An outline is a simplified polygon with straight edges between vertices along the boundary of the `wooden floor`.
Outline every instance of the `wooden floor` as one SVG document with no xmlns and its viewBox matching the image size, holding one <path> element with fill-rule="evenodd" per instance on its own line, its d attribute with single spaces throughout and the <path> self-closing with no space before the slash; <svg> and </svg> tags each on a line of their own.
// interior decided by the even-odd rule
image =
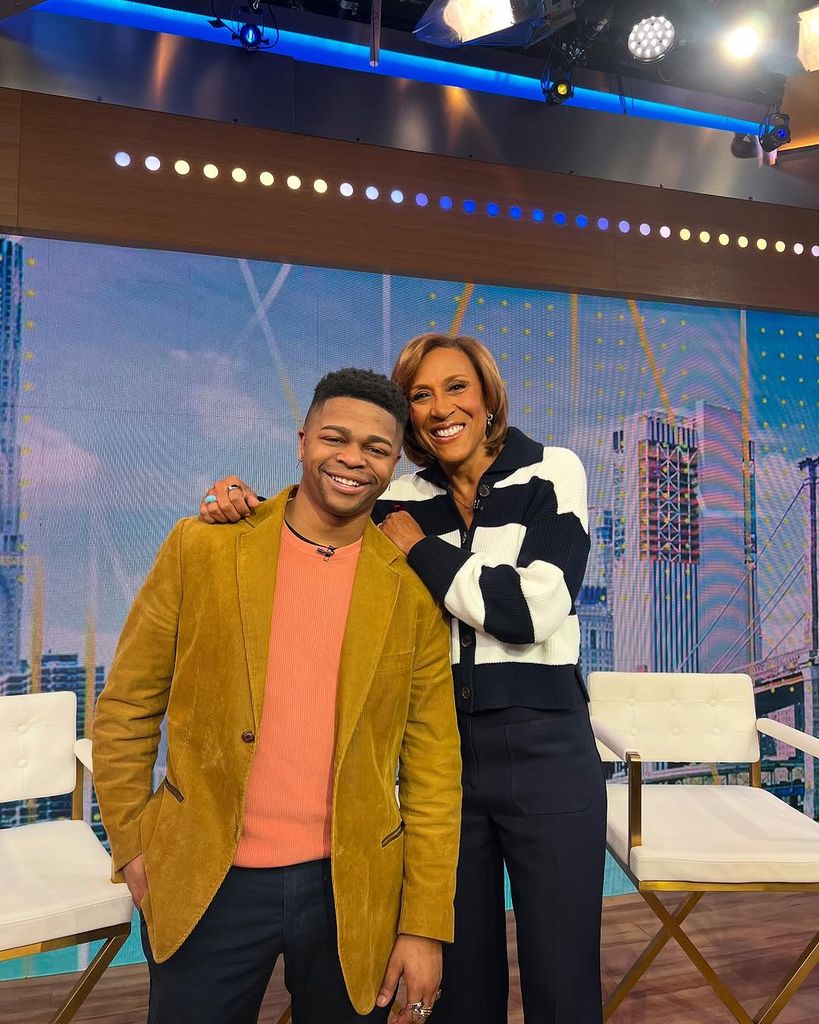
<svg viewBox="0 0 819 1024">
<path fill-rule="evenodd" d="M 686 930 L 752 1015 L 774 990 L 819 924 L 819 894 L 718 894 L 706 895 L 686 923 Z M 729 1024 L 733 1019 L 672 941 L 612 1019 L 612 1024 Z M 604 991 L 611 989 L 656 930 L 656 920 L 637 895 L 610 897 L 605 905 L 603 931 L 603 967 Z M 74 1024 L 143 1024 L 146 1012 L 146 967 L 142 965 L 109 969 L 76 1018 Z M 5 1024 L 47 1024 L 71 983 L 68 976 L 62 976 L 0 983 L 0 1023 Z M 780 1016 L 776 1024 L 817 1024 L 819 1020 L 819 967 Z M 271 982 L 260 1018 L 261 1024 L 275 1024 L 287 999 L 279 966 Z M 523 1024 L 517 981 L 513 917 L 509 914 L 509 939 L 513 978 L 508 1024 Z"/>
</svg>

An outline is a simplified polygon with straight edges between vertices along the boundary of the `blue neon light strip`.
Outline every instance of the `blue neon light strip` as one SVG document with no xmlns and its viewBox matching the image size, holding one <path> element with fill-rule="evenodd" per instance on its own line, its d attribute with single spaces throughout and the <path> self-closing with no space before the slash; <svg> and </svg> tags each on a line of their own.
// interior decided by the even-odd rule
<svg viewBox="0 0 819 1024">
<path fill-rule="evenodd" d="M 379 67 L 370 68 L 368 46 L 281 30 L 278 45 L 269 51 L 301 61 L 361 72 L 449 86 L 543 102 L 539 79 L 381 49 Z M 143 4 L 129 0 L 45 0 L 34 13 L 41 11 L 166 33 L 226 45 L 239 46 L 225 29 L 213 29 L 205 16 Z M 565 104 L 587 109 L 683 124 L 730 132 L 757 135 L 758 123 L 703 111 L 632 98 L 621 99 L 618 95 L 576 87 L 573 98 Z"/>
</svg>

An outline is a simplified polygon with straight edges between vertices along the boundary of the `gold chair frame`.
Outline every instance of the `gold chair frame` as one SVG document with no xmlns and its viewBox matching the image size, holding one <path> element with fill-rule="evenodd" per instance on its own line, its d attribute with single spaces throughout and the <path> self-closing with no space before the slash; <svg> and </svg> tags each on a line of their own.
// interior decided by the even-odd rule
<svg viewBox="0 0 819 1024">
<path fill-rule="evenodd" d="M 782 981 L 776 993 L 751 1017 L 683 929 L 681 925 L 707 892 L 736 892 L 740 891 L 769 892 L 819 891 L 819 883 L 721 883 L 670 881 L 640 881 L 609 845 L 609 851 L 662 925 L 604 1002 L 604 1022 L 609 1020 L 672 937 L 739 1024 L 771 1024 L 776 1019 L 819 961 L 819 931 L 812 937 Z M 628 798 L 628 862 L 633 848 L 642 845 L 642 760 L 637 752 L 626 751 Z M 659 894 L 666 892 L 687 893 L 673 910 L 666 907 Z M 751 786 L 761 789 L 761 764 L 757 761 L 750 764 Z"/>
<path fill-rule="evenodd" d="M 50 1024 L 66 1024 L 71 1021 L 127 939 L 132 929 L 129 923 L 83 932 L 0 951 L 0 962 L 104 939 L 104 943 L 87 967 L 77 980 L 56 1015 L 51 1019 Z M 75 788 L 72 793 L 72 820 L 83 820 L 83 793 L 85 777 L 85 767 L 77 756 Z"/>
</svg>

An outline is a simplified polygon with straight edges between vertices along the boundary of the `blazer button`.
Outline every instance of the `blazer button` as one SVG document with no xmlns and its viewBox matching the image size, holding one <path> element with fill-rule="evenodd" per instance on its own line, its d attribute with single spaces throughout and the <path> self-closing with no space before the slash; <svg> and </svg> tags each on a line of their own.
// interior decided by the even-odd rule
<svg viewBox="0 0 819 1024">
<path fill-rule="evenodd" d="M 461 697 L 467 701 L 471 696 L 471 691 L 469 687 L 465 686 L 461 688 Z"/>
<path fill-rule="evenodd" d="M 473 642 L 473 638 L 471 634 L 466 634 L 461 637 L 461 645 L 465 648 L 471 646 Z"/>
<path fill-rule="evenodd" d="M 244 731 L 241 736 L 242 741 L 249 744 L 255 742 L 255 733 L 251 731 Z"/>
<path fill-rule="evenodd" d="M 478 489 L 478 493 L 480 497 L 488 497 L 491 492 L 490 486 L 484 483 L 480 485 Z"/>
</svg>

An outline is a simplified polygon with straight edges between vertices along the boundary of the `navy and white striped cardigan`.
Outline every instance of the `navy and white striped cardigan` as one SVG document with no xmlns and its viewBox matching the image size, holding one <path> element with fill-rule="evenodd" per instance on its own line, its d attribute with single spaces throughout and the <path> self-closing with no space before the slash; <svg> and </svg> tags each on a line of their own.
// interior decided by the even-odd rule
<svg viewBox="0 0 819 1024">
<path fill-rule="evenodd" d="M 446 478 L 438 464 L 393 481 L 375 507 L 373 518 L 379 523 L 389 512 L 403 509 L 410 513 L 427 536 L 410 550 L 408 563 L 452 616 L 451 650 L 457 710 L 467 712 L 515 706 L 558 709 L 576 705 L 578 683 L 585 694 L 579 667 L 580 630 L 574 604 L 583 579 L 589 551 L 585 472 L 579 459 L 570 449 L 541 446 L 515 428 L 510 428 L 504 448 L 479 482 L 473 524 L 467 530 L 448 489 Z"/>
</svg>

